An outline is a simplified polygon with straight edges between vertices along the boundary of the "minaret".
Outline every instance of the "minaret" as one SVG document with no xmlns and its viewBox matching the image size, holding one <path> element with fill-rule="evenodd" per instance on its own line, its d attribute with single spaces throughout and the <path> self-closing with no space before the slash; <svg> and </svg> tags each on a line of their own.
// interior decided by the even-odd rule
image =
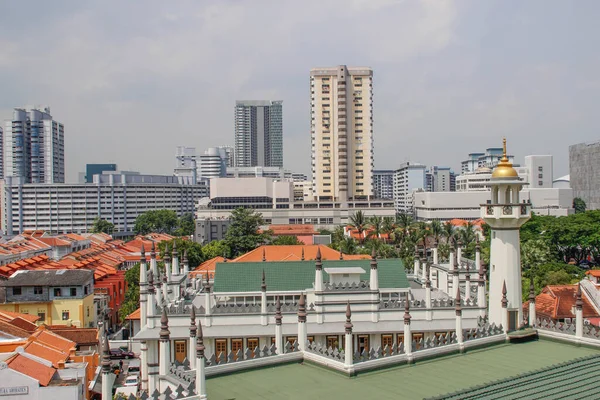
<svg viewBox="0 0 600 400">
<path fill-rule="evenodd" d="M 196 354 L 196 380 L 195 384 L 196 394 L 198 395 L 200 400 L 204 400 L 207 399 L 205 376 L 205 353 L 204 355 L 205 347 L 203 341 L 203 336 L 202 325 L 200 321 L 198 323 L 197 339 Z"/>
<path fill-rule="evenodd" d="M 379 290 L 378 270 L 378 266 L 377 261 L 375 249 L 372 250 L 370 265 L 370 278 L 369 282 L 370 288 L 371 291 L 375 291 Z"/>
<path fill-rule="evenodd" d="M 306 310 L 305 297 L 303 292 L 301 292 L 299 301 L 298 314 L 297 312 L 298 318 L 298 338 L 297 336 L 298 343 L 298 347 L 300 351 L 306 351 L 307 332 L 307 328 L 306 324 L 307 316 Z"/>
<path fill-rule="evenodd" d="M 147 286 L 147 281 L 148 273 L 144 246 L 142 242 L 140 253 L 139 287 L 140 305 L 140 324 L 142 329 L 146 327 L 147 321 L 147 299 L 148 295 Z"/>
<path fill-rule="evenodd" d="M 102 354 L 101 368 L 102 372 L 102 398 L 112 399 L 112 387 L 115 379 L 115 375 L 111 372 L 111 364 L 109 352 L 109 343 L 108 338 L 105 331 L 104 333 L 100 338 L 100 342 Z"/>
<path fill-rule="evenodd" d="M 502 285 L 506 283 L 507 295 L 507 310 L 509 314 L 507 330 L 517 329 L 523 319 L 522 300 L 520 246 L 520 227 L 530 218 L 531 204 L 519 201 L 519 193 L 524 185 L 508 158 L 506 151 L 506 139 L 503 143 L 504 155 L 493 172 L 490 183 L 491 189 L 491 202 L 481 205 L 481 216 L 490 227 L 491 243 L 490 253 L 489 312 L 489 322 L 498 325 L 502 323 Z"/>
<path fill-rule="evenodd" d="M 529 323 L 530 327 L 534 327 L 536 323 L 536 307 L 535 303 L 536 301 L 535 290 L 534 285 L 533 274 L 531 274 L 530 281 L 529 300 Z"/>
<path fill-rule="evenodd" d="M 154 276 L 158 278 L 159 276 L 157 264 L 155 246 L 155 242 L 152 242 L 151 254 L 150 265 L 150 270 L 153 272 Z"/>
<path fill-rule="evenodd" d="M 318 248 L 317 251 L 316 255 L 315 270 L 315 292 L 322 292 L 323 290 L 323 278 L 322 265 L 320 248 Z"/>
<path fill-rule="evenodd" d="M 264 268 L 262 272 L 261 295 L 261 325 L 263 325 L 264 326 L 268 324 L 267 305 L 267 290 L 266 279 L 264 270 Z"/>
<path fill-rule="evenodd" d="M 162 376 L 166 376 L 169 370 L 170 358 L 170 333 L 168 325 L 168 319 L 166 311 L 166 307 L 163 307 L 161 319 L 161 328 L 159 332 L 160 343 L 159 344 L 159 374 Z"/>
<path fill-rule="evenodd" d="M 353 325 L 351 321 L 351 313 L 350 302 L 349 299 L 347 303 L 346 314 L 346 322 L 344 326 L 345 328 L 345 338 L 344 355 L 345 357 L 344 362 L 345 366 L 350 366 L 353 362 L 353 337 L 352 333 Z"/>
<path fill-rule="evenodd" d="M 275 330 L 275 338 L 276 354 L 284 354 L 283 342 L 282 329 L 282 319 L 281 306 L 280 297 L 277 295 L 276 306 L 275 321 L 276 325 Z"/>
<path fill-rule="evenodd" d="M 165 266 L 165 273 L 167 280 L 167 282 L 171 282 L 171 257 L 169 253 L 169 247 L 167 243 L 165 246 L 163 261 Z M 168 299 L 164 299 L 167 301 L 168 303 Z"/>
</svg>

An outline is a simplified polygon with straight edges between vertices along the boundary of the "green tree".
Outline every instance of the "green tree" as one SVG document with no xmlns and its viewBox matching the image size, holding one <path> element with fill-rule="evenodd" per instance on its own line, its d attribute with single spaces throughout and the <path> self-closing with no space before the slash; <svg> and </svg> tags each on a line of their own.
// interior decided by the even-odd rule
<svg viewBox="0 0 600 400">
<path fill-rule="evenodd" d="M 358 245 L 355 239 L 354 239 L 350 237 L 346 237 L 340 242 L 339 247 L 340 245 L 339 251 L 340 251 L 345 254 L 356 254 L 358 249 Z"/>
<path fill-rule="evenodd" d="M 94 220 L 91 230 L 92 233 L 99 233 L 112 234 L 114 231 L 114 224 L 106 220 L 105 220 L 98 217 Z"/>
<path fill-rule="evenodd" d="M 134 231 L 138 234 L 144 235 L 153 232 L 170 234 L 174 233 L 175 228 L 178 226 L 178 218 L 175 211 L 163 209 L 161 210 L 151 210 L 139 215 L 135 220 Z"/>
<path fill-rule="evenodd" d="M 173 232 L 177 236 L 190 236 L 194 235 L 195 231 L 195 222 L 194 217 L 192 213 L 186 213 L 179 218 L 177 222 L 177 229 Z"/>
<path fill-rule="evenodd" d="M 521 263 L 524 272 L 532 268 L 535 269 L 541 265 L 546 264 L 555 260 L 549 247 L 543 239 L 535 239 L 522 243 L 520 248 L 521 252 Z"/>
<path fill-rule="evenodd" d="M 435 220 L 433 221 L 432 221 L 430 226 L 431 230 L 431 235 L 439 245 L 440 241 L 440 240 L 443 234 L 443 228 L 441 223 L 439 220 Z"/>
<path fill-rule="evenodd" d="M 230 250 L 232 257 L 237 257 L 256 248 L 260 245 L 265 243 L 270 237 L 269 233 L 259 231 L 260 226 L 265 224 L 261 214 L 250 209 L 242 208 L 238 208 L 231 213 L 231 223 L 226 233 L 224 241 Z"/>
<path fill-rule="evenodd" d="M 274 239 L 271 243 L 273 245 L 301 245 L 305 243 L 299 241 L 296 236 L 278 236 L 278 237 Z"/>
<path fill-rule="evenodd" d="M 391 234 L 394 230 L 396 226 L 395 225 L 395 220 L 393 217 L 387 216 L 383 218 L 382 229 L 382 233 L 386 234 L 390 236 L 391 236 Z"/>
<path fill-rule="evenodd" d="M 119 310 L 119 316 L 122 324 L 128 315 L 139 308 L 139 284 L 140 264 L 138 263 L 125 272 L 125 280 L 127 285 L 127 289 L 125 293 L 125 301 L 121 306 Z"/>
<path fill-rule="evenodd" d="M 180 264 L 182 268 L 182 262 L 184 251 L 187 251 L 188 262 L 190 271 L 197 267 L 205 260 L 202 245 L 193 241 L 180 238 L 176 238 L 170 241 L 163 241 L 158 244 L 159 253 L 162 259 L 165 254 L 165 248 L 168 244 L 169 251 L 172 252 L 174 243 L 176 243 L 177 250 L 178 252 Z"/>
<path fill-rule="evenodd" d="M 580 213 L 584 213 L 586 210 L 586 204 L 584 200 L 578 197 L 577 197 L 573 199 L 573 208 L 575 209 L 575 213 L 577 214 Z"/>
<path fill-rule="evenodd" d="M 367 218 L 364 213 L 360 210 L 359 210 L 349 217 L 349 224 L 352 228 L 356 230 L 359 236 L 361 243 L 364 241 L 363 232 L 368 228 L 368 222 Z"/>
<path fill-rule="evenodd" d="M 445 237 L 446 243 L 450 243 L 453 238 L 454 240 L 455 232 L 455 228 L 453 224 L 449 221 L 447 221 L 447 222 L 443 224 L 443 236 Z"/>
<path fill-rule="evenodd" d="M 219 256 L 227 258 L 230 257 L 230 249 L 222 239 L 218 241 L 213 241 L 205 245 L 202 249 L 205 260 L 208 260 Z"/>
<path fill-rule="evenodd" d="M 383 218 L 380 216 L 374 216 L 370 218 L 369 218 L 367 222 L 367 225 L 370 230 L 369 235 L 368 235 L 370 238 L 379 239 L 381 234 L 383 233 Z"/>
</svg>

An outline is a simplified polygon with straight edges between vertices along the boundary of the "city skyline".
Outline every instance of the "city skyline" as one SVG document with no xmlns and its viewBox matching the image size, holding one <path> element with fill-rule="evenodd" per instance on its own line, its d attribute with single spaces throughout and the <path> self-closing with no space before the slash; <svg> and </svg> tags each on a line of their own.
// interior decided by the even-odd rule
<svg viewBox="0 0 600 400">
<path fill-rule="evenodd" d="M 232 2 L 169 5 L 156 2 L 147 6 L 125 5 L 113 10 L 91 4 L 69 5 L 59 2 L 47 5 L 8 4 L 0 27 L 4 51 L 0 58 L 0 82 L 4 95 L 0 102 L 0 119 L 9 119 L 14 107 L 34 103 L 50 104 L 57 119 L 69 127 L 65 153 L 67 181 L 74 183 L 87 162 L 112 162 L 127 170 L 139 170 L 148 173 L 169 173 L 172 161 L 162 150 L 179 144 L 201 149 L 225 144 L 234 134 L 230 105 L 239 98 L 280 99 L 286 103 L 284 168 L 302 172 L 310 172 L 310 101 L 306 89 L 309 69 L 323 65 L 367 65 L 376 74 L 374 114 L 375 169 L 394 169 L 406 161 L 449 166 L 457 172 L 463 154 L 496 145 L 497 137 L 506 136 L 510 143 L 519 143 L 518 163 L 527 154 L 553 154 L 556 176 L 568 174 L 568 145 L 596 140 L 594 105 L 598 98 L 595 71 L 599 63 L 590 50 L 599 28 L 592 25 L 599 6 L 594 2 L 567 3 L 529 2 L 414 2 L 356 1 L 332 18 L 325 17 L 339 5 L 317 3 L 322 12 L 316 15 L 304 4 L 285 3 L 270 7 L 251 7 Z M 344 26 L 353 26 L 349 40 L 333 43 L 322 42 L 322 37 Z M 32 13 L 44 13 L 44 21 L 33 26 L 16 23 Z M 262 38 L 269 31 L 270 46 L 253 45 L 253 38 Z M 145 143 L 144 156 L 134 157 L 141 143 Z M 43 59 L 45 74 L 37 73 Z M 135 15 L 136 25 L 127 24 Z M 240 34 L 250 40 L 239 41 Z M 191 118 L 202 123 L 189 124 Z"/>
</svg>

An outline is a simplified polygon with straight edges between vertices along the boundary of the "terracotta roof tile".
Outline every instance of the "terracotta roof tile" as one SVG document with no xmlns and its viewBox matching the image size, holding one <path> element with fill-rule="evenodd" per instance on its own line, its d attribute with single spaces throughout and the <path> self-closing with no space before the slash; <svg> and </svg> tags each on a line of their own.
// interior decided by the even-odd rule
<svg viewBox="0 0 600 400">
<path fill-rule="evenodd" d="M 320 249 L 322 260 L 338 260 L 341 253 L 325 245 L 265 245 L 257 248 L 231 261 L 234 262 L 253 262 L 262 261 L 263 257 L 263 250 L 265 250 L 266 261 L 281 261 L 293 255 L 298 256 L 300 260 L 303 248 L 304 250 L 304 260 L 314 260 L 316 257 L 317 249 Z M 343 255 L 344 259 L 369 259 L 370 255 Z"/>
<path fill-rule="evenodd" d="M 31 336 L 36 338 L 40 342 L 48 346 L 52 347 L 61 351 L 67 353 L 76 346 L 76 343 L 66 338 L 42 328 L 35 333 Z"/>
<path fill-rule="evenodd" d="M 37 316 L 29 314 L 24 314 L 16 312 L 4 311 L 0 310 L 0 319 L 4 317 L 6 319 L 22 318 L 32 323 L 33 323 L 37 322 L 40 318 Z"/>
<path fill-rule="evenodd" d="M 56 371 L 55 369 L 33 360 L 22 354 L 18 354 L 6 362 L 8 363 L 9 368 L 31 377 L 38 381 L 43 386 L 47 386 L 50 382 Z"/>
<path fill-rule="evenodd" d="M 52 327 L 48 327 L 52 332 L 75 343 L 80 346 L 83 345 L 92 345 L 98 343 L 98 329 L 94 328 L 78 328 L 61 326 L 56 328 Z"/>
<path fill-rule="evenodd" d="M 69 354 L 34 341 L 25 346 L 25 351 L 28 353 L 44 359 L 50 361 L 55 368 L 58 368 L 58 362 L 64 362 L 69 358 Z"/>
<path fill-rule="evenodd" d="M 126 317 L 125 319 L 128 320 L 140 320 L 140 308 L 139 308 L 133 312 Z"/>
<path fill-rule="evenodd" d="M 545 287 L 541 293 L 536 298 L 536 314 L 548 317 L 554 319 L 575 318 L 574 310 L 576 298 L 577 285 L 550 285 Z M 582 295 L 583 305 L 583 316 L 587 318 L 600 317 L 595 310 L 588 299 L 585 294 Z"/>
</svg>

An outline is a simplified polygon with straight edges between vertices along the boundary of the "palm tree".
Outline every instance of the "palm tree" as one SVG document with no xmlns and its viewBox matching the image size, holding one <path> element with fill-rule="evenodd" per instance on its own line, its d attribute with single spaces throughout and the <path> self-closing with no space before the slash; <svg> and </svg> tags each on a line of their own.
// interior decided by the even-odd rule
<svg viewBox="0 0 600 400">
<path fill-rule="evenodd" d="M 366 229 L 367 225 L 367 218 L 361 210 L 357 210 L 354 214 L 350 216 L 350 221 L 349 225 L 358 232 L 361 243 L 363 242 L 363 233 Z"/>
<path fill-rule="evenodd" d="M 392 217 L 387 216 L 383 218 L 382 231 L 382 233 L 388 234 L 388 235 L 392 233 L 394 231 L 395 227 L 395 221 L 393 217 Z"/>
<path fill-rule="evenodd" d="M 443 228 L 441 222 L 437 220 L 433 220 L 435 221 L 432 221 L 430 226 L 431 232 L 431 236 L 435 239 L 436 243 L 440 244 L 439 243 L 440 239 L 443 234 Z"/>
<path fill-rule="evenodd" d="M 367 224 L 370 229 L 369 236 L 369 237 L 377 239 L 381 238 L 380 237 L 381 233 L 383 233 L 383 218 L 379 216 L 372 216 L 374 217 L 369 218 Z"/>
<path fill-rule="evenodd" d="M 446 239 L 446 243 L 449 244 L 452 238 L 454 237 L 455 233 L 455 229 L 451 222 L 447 221 L 443 226 L 443 235 Z"/>
<path fill-rule="evenodd" d="M 462 242 L 465 247 L 465 256 L 469 256 L 471 252 L 470 246 L 475 242 L 476 238 L 476 234 L 474 229 L 474 225 L 469 221 L 464 227 L 459 230 L 458 235 L 459 238 Z"/>
<path fill-rule="evenodd" d="M 355 254 L 357 249 L 357 244 L 355 240 L 351 237 L 345 237 L 340 244 L 340 251 L 344 254 Z"/>
</svg>

